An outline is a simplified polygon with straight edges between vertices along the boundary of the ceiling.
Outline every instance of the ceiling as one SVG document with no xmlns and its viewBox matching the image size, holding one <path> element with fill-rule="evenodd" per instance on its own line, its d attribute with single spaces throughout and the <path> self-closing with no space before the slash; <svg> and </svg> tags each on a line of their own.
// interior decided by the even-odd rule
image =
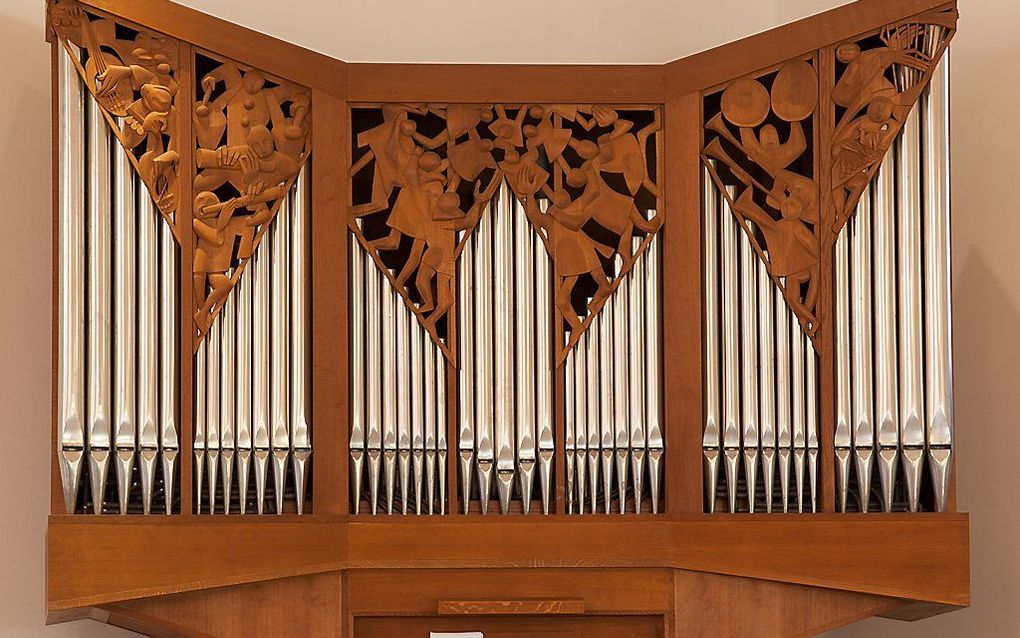
<svg viewBox="0 0 1020 638">
<path fill-rule="evenodd" d="M 345 0 L 178 0 L 182 4 L 343 60 L 355 62 L 594 63 L 661 63 L 740 38 L 844 3 L 848 0 L 574 0 L 521 0 L 490 5 L 466 0 L 392 0 L 365 2 Z"/>
</svg>

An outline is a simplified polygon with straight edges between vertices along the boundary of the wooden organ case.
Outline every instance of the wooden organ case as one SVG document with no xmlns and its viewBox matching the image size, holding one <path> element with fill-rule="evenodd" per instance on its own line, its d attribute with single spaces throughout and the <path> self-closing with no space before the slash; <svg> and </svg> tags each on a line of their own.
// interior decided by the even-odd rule
<svg viewBox="0 0 1020 638">
<path fill-rule="evenodd" d="M 954 507 L 949 201 L 948 46 L 957 26 L 956 4 L 928 0 L 864 0 L 669 64 L 640 66 L 346 64 L 163 0 L 49 0 L 47 34 L 53 48 L 54 366 L 52 501 L 47 540 L 47 606 L 50 622 L 89 617 L 154 635 L 428 636 L 430 631 L 589 636 L 812 634 L 875 614 L 910 621 L 969 605 L 968 518 Z"/>
</svg>

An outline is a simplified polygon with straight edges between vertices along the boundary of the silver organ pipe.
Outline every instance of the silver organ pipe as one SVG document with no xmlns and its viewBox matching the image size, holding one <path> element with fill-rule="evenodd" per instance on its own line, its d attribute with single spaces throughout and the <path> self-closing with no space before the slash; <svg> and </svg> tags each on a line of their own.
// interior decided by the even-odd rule
<svg viewBox="0 0 1020 638">
<path fill-rule="evenodd" d="M 575 365 L 574 375 L 570 379 L 574 397 L 575 441 L 575 481 L 577 496 L 577 513 L 584 514 L 587 481 L 588 421 L 587 368 L 587 336 L 583 336 L 577 346 L 571 350 Z"/>
<path fill-rule="evenodd" d="M 255 263 L 250 263 L 247 267 L 248 272 L 239 280 L 236 292 L 236 324 L 235 328 L 236 340 L 235 350 L 236 358 L 236 369 L 235 376 L 236 388 L 235 405 L 236 467 L 238 502 L 238 512 L 243 515 L 248 512 L 248 497 L 253 449 L 253 356 L 254 350 L 253 325 L 252 286 Z"/>
<path fill-rule="evenodd" d="M 852 427 L 850 378 L 851 360 L 850 325 L 850 242 L 845 233 L 841 233 L 837 239 L 835 249 L 835 285 L 837 292 L 835 303 L 835 364 L 837 368 L 836 380 L 834 446 L 836 462 L 836 480 L 839 510 L 845 512 L 847 508 L 851 460 L 851 431 Z"/>
<path fill-rule="evenodd" d="M 614 394 L 613 407 L 616 483 L 619 514 L 626 513 L 628 479 L 628 469 L 631 451 L 629 398 L 630 388 L 628 381 L 630 375 L 629 366 L 629 339 L 628 328 L 633 320 L 630 313 L 628 288 L 622 284 L 618 294 L 614 296 L 614 311 L 612 318 L 611 338 L 614 347 L 613 368 L 613 388 Z"/>
<path fill-rule="evenodd" d="M 365 454 L 368 458 L 369 470 L 368 478 L 369 484 L 368 494 L 371 513 L 376 514 L 378 510 L 382 452 L 382 333 L 385 329 L 382 324 L 383 276 L 378 270 L 367 252 L 362 252 L 363 264 L 362 272 L 365 277 L 365 316 L 366 358 L 364 367 L 366 415 L 366 425 Z M 355 392 L 359 391 L 357 386 L 352 386 Z M 371 362 L 380 363 L 373 366 Z"/>
<path fill-rule="evenodd" d="M 436 372 L 434 390 L 436 397 L 436 432 L 438 488 L 438 513 L 446 514 L 447 490 L 446 475 L 448 446 L 446 429 L 447 425 L 446 360 L 442 353 L 435 344 L 429 343 L 429 347 L 433 352 Z M 433 388 L 427 386 L 426 390 L 431 393 Z"/>
<path fill-rule="evenodd" d="M 704 295 L 705 417 L 703 439 L 706 511 L 713 512 L 725 505 L 729 512 L 787 511 L 793 498 L 799 512 L 817 510 L 819 449 L 817 369 L 813 347 L 761 259 L 706 170 L 703 185 Z M 725 480 L 725 494 L 720 492 L 719 480 Z M 720 456 L 723 462 L 722 476 L 718 467 Z"/>
<path fill-rule="evenodd" d="M 509 512 L 514 472 L 514 375 L 513 371 L 514 339 L 511 329 L 514 305 L 512 280 L 513 274 L 512 234 L 514 199 L 507 184 L 503 181 L 493 216 L 493 294 L 495 303 L 493 307 L 494 397 L 494 422 L 497 492 L 503 514 Z"/>
<path fill-rule="evenodd" d="M 540 483 L 543 514 L 550 514 L 553 491 L 553 462 L 555 451 L 553 400 L 553 359 L 552 352 L 553 342 L 551 330 L 555 329 L 552 308 L 553 280 L 550 260 L 540 239 L 527 230 L 534 260 L 534 280 L 530 293 L 534 295 L 535 318 L 534 331 L 536 342 L 535 352 L 536 426 Z M 528 229 L 524 213 L 518 205 L 517 216 L 521 228 Z"/>
<path fill-rule="evenodd" d="M 206 460 L 206 387 L 205 379 L 207 359 L 206 354 L 207 344 L 204 340 L 199 345 L 194 357 L 194 400 L 193 441 L 194 458 L 195 512 L 202 513 L 203 491 Z"/>
<path fill-rule="evenodd" d="M 474 307 L 474 329 L 475 375 L 473 384 L 475 409 L 475 451 L 479 488 L 479 502 L 482 515 L 488 512 L 494 458 L 493 425 L 494 418 L 493 387 L 494 381 L 493 358 L 493 292 L 492 288 L 493 276 L 493 211 L 499 207 L 498 201 L 493 203 L 487 214 L 483 214 L 475 232 Z"/>
<path fill-rule="evenodd" d="M 235 326 L 238 295 L 229 296 L 224 306 L 219 319 L 221 332 L 220 373 L 220 467 L 223 513 L 229 513 L 231 506 L 235 446 L 236 442 L 235 431 L 237 385 L 236 380 L 236 333 Z"/>
<path fill-rule="evenodd" d="M 625 285 L 629 300 L 629 310 L 626 337 L 629 350 L 629 362 L 630 372 L 628 376 L 629 425 L 630 461 L 634 507 L 635 513 L 641 514 L 645 482 L 645 472 L 647 452 L 647 431 L 645 421 L 645 382 L 641 372 L 644 368 L 646 354 L 644 346 L 645 332 L 644 320 L 646 309 L 644 283 L 647 271 L 644 259 L 640 259 L 634 264 L 632 272 Z"/>
<path fill-rule="evenodd" d="M 303 514 L 307 489 L 309 462 L 312 452 L 311 423 L 311 263 L 311 189 L 309 185 L 311 178 L 311 165 L 307 164 L 298 175 L 291 195 L 290 266 L 290 394 L 290 435 L 292 472 L 295 488 L 295 501 L 297 514 Z"/>
<path fill-rule="evenodd" d="M 529 223 L 522 211 L 515 206 L 515 200 L 511 199 L 510 204 L 514 207 L 512 245 L 514 249 L 514 299 L 516 304 L 514 337 L 517 374 L 515 379 L 516 433 L 516 450 L 520 497 L 524 514 L 529 514 L 536 461 L 537 391 L 536 381 L 539 365 L 535 325 L 536 315 L 535 264 L 542 255 L 534 253 L 533 238 Z M 543 378 L 547 387 L 551 377 L 546 373 Z"/>
<path fill-rule="evenodd" d="M 587 464 L 589 482 L 588 486 L 591 514 L 598 512 L 599 481 L 600 434 L 601 428 L 600 399 L 601 387 L 599 381 L 600 364 L 599 359 L 599 347 L 598 322 L 594 321 L 583 337 L 585 347 L 586 365 L 586 377 L 585 382 L 587 398 Z"/>
<path fill-rule="evenodd" d="M 776 426 L 776 374 L 774 318 L 776 290 L 763 263 L 759 261 L 757 265 L 758 287 L 758 325 L 759 347 L 758 351 L 759 369 L 760 444 L 762 475 L 764 487 L 766 512 L 771 513 L 773 509 L 777 435 Z"/>
<path fill-rule="evenodd" d="M 425 430 L 425 421 L 424 391 L 425 377 L 434 378 L 434 366 L 427 366 L 423 349 L 423 334 L 416 329 L 414 317 L 408 317 L 410 324 L 410 399 L 412 478 L 412 488 L 411 492 L 415 513 L 420 515 L 422 511 L 424 478 Z"/>
<path fill-rule="evenodd" d="M 853 327 L 852 368 L 851 388 L 852 400 L 852 444 L 860 510 L 866 514 L 870 500 L 875 441 L 873 366 L 872 262 L 872 219 L 871 190 L 867 188 L 863 193 L 855 214 L 848 222 L 851 250 L 850 314 L 849 319 Z"/>
<path fill-rule="evenodd" d="M 851 489 L 839 488 L 852 497 L 845 510 L 869 512 L 874 458 L 877 451 L 879 503 L 883 511 L 945 510 L 946 505 L 949 461 L 952 447 L 951 370 L 951 320 L 949 263 L 948 84 L 947 55 L 942 60 L 869 189 L 865 191 L 837 246 L 837 275 L 842 254 L 848 252 L 848 276 L 837 278 L 837 347 L 850 353 L 850 365 L 837 366 L 837 388 L 848 389 L 850 447 L 854 460 L 854 475 L 850 478 Z M 905 86 L 917 80 L 917 74 L 905 70 L 897 78 Z M 847 449 L 846 432 L 837 428 L 836 450 Z M 925 480 L 930 481 L 933 502 L 925 502 Z M 929 27 L 929 37 L 938 27 Z"/>
<path fill-rule="evenodd" d="M 270 261 L 268 253 L 268 236 L 264 235 L 263 241 L 246 268 L 250 269 L 252 292 L 252 451 L 254 477 L 256 490 L 256 513 L 264 514 L 270 451 L 270 311 L 269 307 L 270 287 Z"/>
<path fill-rule="evenodd" d="M 721 368 L 722 388 L 722 436 L 729 511 L 737 512 L 737 488 L 741 449 L 739 345 L 740 328 L 738 311 L 739 289 L 738 245 L 740 231 L 726 201 L 720 210 L 720 250 L 722 338 Z"/>
<path fill-rule="evenodd" d="M 59 209 L 59 294 L 58 411 L 59 461 L 66 512 L 75 512 L 85 444 L 85 304 L 85 194 L 84 171 L 80 169 L 85 157 L 85 109 L 83 98 L 85 90 L 70 57 L 61 53 L 58 57 L 58 95 L 60 204 Z"/>
<path fill-rule="evenodd" d="M 897 400 L 896 348 L 895 247 L 894 241 L 895 225 L 895 165 L 886 161 L 879 170 L 874 191 L 873 237 L 874 299 L 874 394 L 878 459 L 882 504 L 884 511 L 891 511 L 893 503 L 893 491 L 899 452 L 899 420 Z"/>
<path fill-rule="evenodd" d="M 791 345 L 790 351 L 791 407 L 791 414 L 794 474 L 796 499 L 798 512 L 804 512 L 804 486 L 806 451 L 805 364 L 805 346 L 801 331 L 797 321 L 793 318 L 790 322 L 790 330 L 789 337 Z"/>
<path fill-rule="evenodd" d="M 758 390 L 759 377 L 758 362 L 758 316 L 757 283 L 758 261 L 746 233 L 740 232 L 740 343 L 742 450 L 743 448 L 744 474 L 749 512 L 754 513 L 755 507 L 760 439 L 758 425 L 759 413 Z"/>
<path fill-rule="evenodd" d="M 613 346 L 613 318 L 617 311 L 614 296 L 606 302 L 596 321 L 598 344 L 598 392 L 600 407 L 599 432 L 603 505 L 605 513 L 609 514 L 611 510 L 614 448 L 615 444 L 615 435 L 614 422 L 616 417 L 613 372 L 615 365 Z"/>
<path fill-rule="evenodd" d="M 124 151 L 114 153 L 113 172 L 113 211 L 115 243 L 114 260 L 114 364 L 114 438 L 119 510 L 122 515 L 127 513 L 137 439 L 137 357 L 136 274 L 137 223 L 134 171 Z"/>
<path fill-rule="evenodd" d="M 924 196 L 924 259 L 926 363 L 925 368 L 925 420 L 927 437 L 929 470 L 934 491 L 936 511 L 945 511 L 953 442 L 951 290 L 950 268 L 949 119 L 949 52 L 947 51 L 936 67 L 926 95 L 922 95 L 922 145 Z"/>
<path fill-rule="evenodd" d="M 206 408 L 206 448 L 207 510 L 210 515 L 216 512 L 220 449 L 220 377 L 221 373 L 220 358 L 222 344 L 220 338 L 222 320 L 216 320 L 211 325 L 206 337 L 207 344 L 206 353 L 206 370 L 205 374 L 206 386 L 205 398 Z"/>
<path fill-rule="evenodd" d="M 411 422 L 410 371 L 412 364 L 410 348 L 411 318 L 401 298 L 397 297 L 394 300 L 394 316 L 396 324 L 396 381 L 395 385 L 396 403 L 397 458 L 401 514 L 408 513 L 411 466 Z"/>
<path fill-rule="evenodd" d="M 896 146 L 897 190 L 897 247 L 898 338 L 900 439 L 902 460 L 910 511 L 917 511 L 920 493 L 920 484 L 925 440 L 923 406 L 923 388 L 921 280 L 920 176 L 920 124 L 918 109 L 913 109 L 907 119 Z"/>
<path fill-rule="evenodd" d="M 445 493 L 445 357 L 381 272 L 372 258 L 351 233 L 350 238 L 350 421 L 351 512 L 377 514 L 381 505 L 388 513 L 443 513 Z M 293 454 L 298 454 L 300 438 L 295 441 Z"/>
<path fill-rule="evenodd" d="M 477 235 L 465 243 L 460 259 L 458 284 L 459 288 L 458 319 L 459 337 L 458 352 L 460 359 L 458 371 L 458 384 L 460 388 L 470 387 L 475 377 L 474 303 L 475 247 L 477 243 Z M 460 485 L 464 514 L 469 513 L 472 485 L 472 475 L 475 457 L 475 409 L 473 392 L 460 392 L 458 396 L 458 453 L 460 461 Z"/>
<path fill-rule="evenodd" d="M 180 446 L 178 423 L 178 401 L 177 328 L 179 320 L 176 285 L 177 271 L 177 249 L 173 235 L 168 225 L 160 223 L 160 356 L 160 441 L 165 511 L 168 515 L 173 512 L 174 492 L 174 482 Z"/>
<path fill-rule="evenodd" d="M 112 322 L 110 301 L 111 295 L 111 249 L 113 241 L 111 211 L 111 151 L 122 153 L 115 138 L 111 141 L 112 134 L 98 105 L 90 95 L 87 101 L 88 123 L 88 245 L 88 348 L 86 356 L 88 363 L 88 401 L 87 424 L 88 464 L 94 514 L 101 514 L 110 460 L 111 384 L 111 334 Z"/>
<path fill-rule="evenodd" d="M 702 226 L 704 270 L 704 392 L 704 424 L 703 447 L 707 512 L 714 513 L 715 507 L 722 439 L 721 435 L 720 344 L 719 271 L 715 266 L 719 261 L 719 250 L 720 197 L 707 168 L 702 169 L 702 197 L 703 215 Z"/>
<path fill-rule="evenodd" d="M 195 359 L 196 393 L 195 401 L 196 497 L 199 512 L 204 499 L 208 513 L 265 513 L 267 498 L 272 502 L 271 511 L 282 515 L 291 501 L 297 514 L 303 514 L 311 450 L 310 387 L 309 273 L 310 237 L 308 230 L 310 196 L 305 167 L 271 223 L 199 347 Z M 287 491 L 288 474 L 293 477 L 294 491 Z M 204 454 L 204 481 L 198 451 Z M 254 477 L 254 508 L 249 491 Z"/>
<path fill-rule="evenodd" d="M 270 325 L 270 430 L 271 462 L 273 470 L 276 514 L 282 514 L 286 483 L 287 465 L 290 443 L 289 403 L 290 395 L 289 379 L 290 375 L 289 339 L 290 331 L 289 298 L 290 283 L 288 275 L 290 268 L 290 218 L 292 207 L 286 198 L 279 209 L 276 219 L 271 224 L 267 234 L 270 263 L 270 286 L 269 303 Z"/>
<path fill-rule="evenodd" d="M 654 236 L 649 242 L 645 258 L 645 276 L 644 280 L 646 305 L 644 318 L 645 332 L 645 380 L 646 386 L 645 405 L 651 509 L 652 513 L 658 513 L 665 446 L 660 410 L 661 371 L 660 348 L 661 339 L 659 302 L 661 281 L 660 274 L 660 241 Z"/>
<path fill-rule="evenodd" d="M 143 513 L 150 514 L 159 454 L 159 320 L 158 316 L 159 292 L 159 254 L 158 231 L 165 223 L 161 218 L 148 194 L 144 183 L 136 177 L 135 191 L 137 195 L 137 222 L 138 226 L 137 245 L 137 320 L 138 332 L 137 355 L 138 393 L 137 397 L 138 441 L 138 453 Z"/>
<path fill-rule="evenodd" d="M 575 457 L 577 449 L 575 434 L 576 423 L 575 419 L 576 403 L 575 394 L 576 390 L 575 373 L 575 352 L 572 348 L 567 354 L 564 364 L 564 423 L 565 477 L 566 513 L 574 514 L 575 498 Z"/>
<path fill-rule="evenodd" d="M 366 256 L 353 233 L 348 233 L 348 250 L 350 279 L 349 286 L 350 307 L 353 311 L 349 315 L 350 334 L 349 341 L 350 358 L 349 363 L 349 376 L 351 389 L 349 430 L 350 434 L 349 443 L 351 499 L 351 513 L 356 515 L 360 513 L 361 494 L 364 481 L 366 406 L 366 384 L 365 349 L 366 335 L 365 312 L 366 307 L 365 284 L 365 266 L 373 267 L 371 263 L 366 264 Z"/>
</svg>

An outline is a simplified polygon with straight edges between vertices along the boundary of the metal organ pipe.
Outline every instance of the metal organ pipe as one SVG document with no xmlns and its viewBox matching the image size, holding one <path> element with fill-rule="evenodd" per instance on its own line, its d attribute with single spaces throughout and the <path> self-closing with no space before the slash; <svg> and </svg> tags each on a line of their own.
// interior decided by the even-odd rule
<svg viewBox="0 0 1020 638">
<path fill-rule="evenodd" d="M 924 259 L 926 363 L 925 370 L 926 427 L 929 469 L 934 490 L 936 510 L 946 510 L 953 443 L 951 284 L 950 256 L 949 129 L 949 53 L 948 49 L 935 69 L 926 95 L 922 96 L 923 163 L 924 205 Z"/>
<path fill-rule="evenodd" d="M 88 347 L 87 351 L 88 371 L 88 388 L 87 437 L 90 484 L 94 514 L 101 514 L 111 451 L 110 427 L 112 414 L 111 395 L 111 334 L 112 322 L 110 301 L 111 295 L 111 250 L 113 239 L 111 212 L 111 151 L 122 153 L 115 138 L 111 141 L 112 134 L 95 99 L 89 94 L 87 101 L 88 125 L 87 155 L 88 175 Z"/>
<path fill-rule="evenodd" d="M 837 343 L 848 341 L 851 365 L 837 367 L 837 388 L 849 388 L 851 446 L 854 458 L 857 510 L 869 511 L 873 458 L 877 447 L 881 506 L 884 511 L 929 509 L 945 510 L 948 485 L 947 474 L 952 445 L 951 402 L 951 320 L 949 266 L 949 220 L 947 68 L 946 57 L 936 66 L 930 83 L 906 121 L 900 136 L 837 242 L 837 275 L 841 250 L 849 252 L 849 277 L 837 278 Z M 934 503 L 923 503 L 926 460 Z M 897 80 L 905 86 L 917 81 L 917 74 L 903 70 Z M 847 448 L 845 433 L 837 428 L 836 450 Z M 848 490 L 841 486 L 841 500 Z M 937 37 L 927 43 L 934 48 Z M 928 38 L 937 30 L 929 27 Z M 841 312 L 840 303 L 850 306 Z M 902 479 L 903 491 L 896 489 Z"/>
<path fill-rule="evenodd" d="M 704 271 L 704 393 L 704 416 L 703 449 L 707 511 L 712 514 L 715 509 L 721 451 L 720 358 L 719 274 L 719 254 L 720 196 L 707 168 L 702 168 L 702 223 Z"/>
<path fill-rule="evenodd" d="M 59 285 L 58 421 L 60 468 L 66 512 L 72 514 L 75 510 L 85 444 L 85 312 L 85 247 L 82 241 L 85 228 L 85 195 L 84 174 L 80 167 L 85 158 L 84 89 L 69 55 L 58 54 L 58 93 L 60 205 L 58 210 L 60 232 Z"/>
</svg>

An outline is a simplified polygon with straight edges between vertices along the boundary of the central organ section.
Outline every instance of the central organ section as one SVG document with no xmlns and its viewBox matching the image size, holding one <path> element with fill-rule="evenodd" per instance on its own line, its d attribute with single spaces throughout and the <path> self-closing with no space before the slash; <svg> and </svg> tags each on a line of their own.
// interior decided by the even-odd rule
<svg viewBox="0 0 1020 638">
<path fill-rule="evenodd" d="M 364 104 L 351 108 L 350 297 L 350 472 L 352 513 L 509 513 L 656 512 L 659 507 L 663 442 L 660 417 L 659 279 L 657 233 L 661 225 L 659 175 L 660 109 L 601 105 L 501 105 Z"/>
</svg>

